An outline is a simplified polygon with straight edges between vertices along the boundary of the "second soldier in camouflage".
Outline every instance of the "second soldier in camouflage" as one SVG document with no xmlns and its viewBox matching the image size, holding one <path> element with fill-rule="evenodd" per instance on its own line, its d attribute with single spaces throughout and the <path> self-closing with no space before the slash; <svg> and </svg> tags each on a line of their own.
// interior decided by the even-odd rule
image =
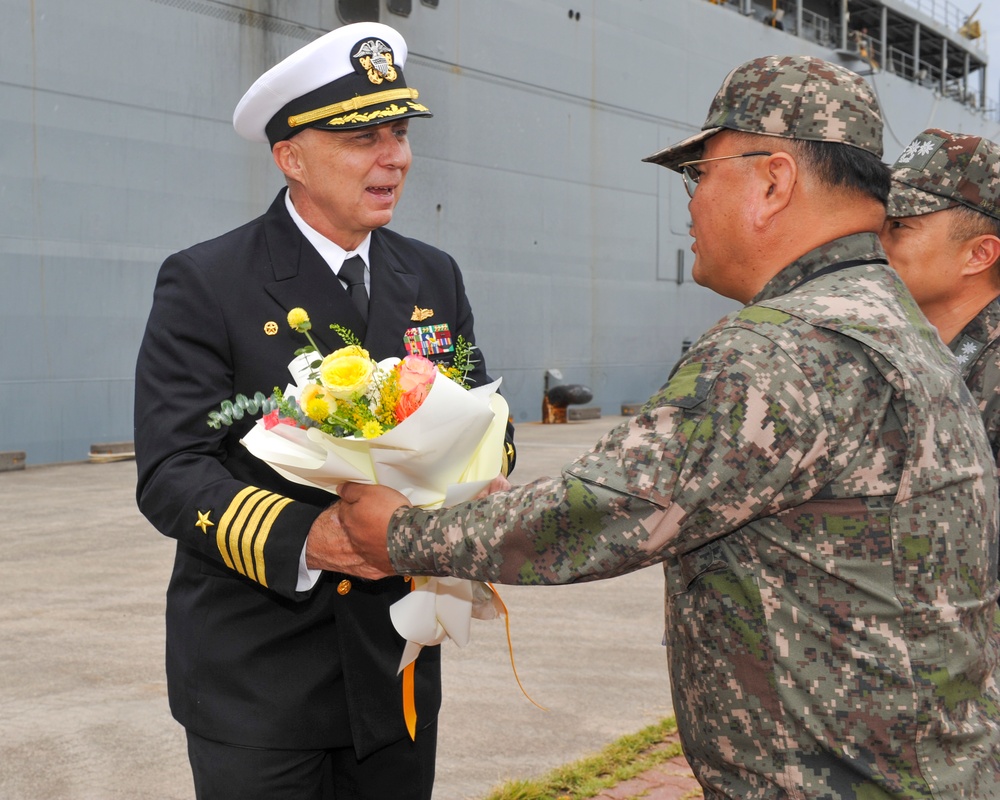
<svg viewBox="0 0 1000 800">
<path fill-rule="evenodd" d="M 888 205 L 888 218 L 880 238 L 893 266 L 898 271 L 924 312 L 958 360 L 963 378 L 979 407 L 993 452 L 1000 466 L 1000 244 L 1000 145 L 977 136 L 929 128 L 916 137 L 904 150 L 893 166 L 893 182 Z"/>
</svg>

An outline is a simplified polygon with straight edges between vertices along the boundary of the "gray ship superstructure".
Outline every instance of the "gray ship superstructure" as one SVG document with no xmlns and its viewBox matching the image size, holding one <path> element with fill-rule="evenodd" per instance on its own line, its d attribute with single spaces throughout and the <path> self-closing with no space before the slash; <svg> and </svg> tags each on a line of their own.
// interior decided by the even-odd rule
<svg viewBox="0 0 1000 800">
<path fill-rule="evenodd" d="M 0 452 L 25 452 L 29 465 L 86 459 L 95 443 L 131 441 L 134 362 L 160 262 L 171 252 L 222 233 L 262 213 L 283 183 L 264 146 L 244 142 L 233 133 L 230 114 L 256 76 L 294 50 L 341 23 L 376 18 L 401 30 L 410 48 L 407 77 L 436 116 L 411 124 L 414 165 L 391 228 L 450 251 L 461 265 L 476 315 L 477 335 L 518 422 L 540 420 L 545 373 L 557 369 L 565 382 L 585 384 L 606 415 L 643 400 L 661 385 L 685 346 L 733 306 L 691 281 L 687 199 L 679 177 L 640 158 L 699 129 L 714 91 L 731 67 L 750 58 L 771 53 L 805 53 L 837 61 L 867 76 L 878 92 L 886 117 L 886 158 L 891 161 L 915 134 L 929 125 L 998 138 L 1000 130 L 987 90 L 987 60 L 968 10 L 945 0 L 805 0 L 714 2 L 710 0 L 253 0 L 0 0 L 0 210 L 0 334 Z"/>
</svg>

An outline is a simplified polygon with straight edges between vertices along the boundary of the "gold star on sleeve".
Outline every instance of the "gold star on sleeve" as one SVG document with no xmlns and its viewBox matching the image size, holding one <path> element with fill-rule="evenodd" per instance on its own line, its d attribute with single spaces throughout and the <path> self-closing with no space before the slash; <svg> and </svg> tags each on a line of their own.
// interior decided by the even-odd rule
<svg viewBox="0 0 1000 800">
<path fill-rule="evenodd" d="M 205 512 L 197 511 L 198 519 L 194 526 L 202 529 L 203 533 L 207 535 L 207 528 L 215 525 L 210 519 L 211 510 Z"/>
</svg>

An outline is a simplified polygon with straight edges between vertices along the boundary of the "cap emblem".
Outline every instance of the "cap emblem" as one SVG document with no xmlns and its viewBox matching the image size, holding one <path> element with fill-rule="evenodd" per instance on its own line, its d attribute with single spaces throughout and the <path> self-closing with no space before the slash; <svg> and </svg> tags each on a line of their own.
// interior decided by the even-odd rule
<svg viewBox="0 0 1000 800">
<path fill-rule="evenodd" d="M 371 39 L 357 43 L 356 51 L 352 56 L 352 63 L 359 74 L 367 75 L 368 79 L 372 84 L 379 85 L 385 81 L 394 82 L 397 78 L 397 72 L 393 64 L 394 58 L 392 50 L 385 42 L 379 39 Z"/>
<path fill-rule="evenodd" d="M 909 143 L 897 160 L 898 165 L 905 164 L 914 170 L 923 170 L 934 154 L 946 141 L 940 137 L 932 138 L 926 134 L 919 136 Z"/>
</svg>

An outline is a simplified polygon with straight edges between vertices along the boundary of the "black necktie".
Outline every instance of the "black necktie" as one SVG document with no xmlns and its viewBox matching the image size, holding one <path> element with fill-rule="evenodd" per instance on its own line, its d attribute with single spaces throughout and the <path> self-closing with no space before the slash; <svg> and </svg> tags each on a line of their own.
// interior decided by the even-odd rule
<svg viewBox="0 0 1000 800">
<path fill-rule="evenodd" d="M 344 262 L 339 272 L 338 277 L 347 284 L 347 290 L 365 322 L 367 323 L 369 298 L 365 286 L 365 264 L 361 256 L 353 256 Z"/>
</svg>

